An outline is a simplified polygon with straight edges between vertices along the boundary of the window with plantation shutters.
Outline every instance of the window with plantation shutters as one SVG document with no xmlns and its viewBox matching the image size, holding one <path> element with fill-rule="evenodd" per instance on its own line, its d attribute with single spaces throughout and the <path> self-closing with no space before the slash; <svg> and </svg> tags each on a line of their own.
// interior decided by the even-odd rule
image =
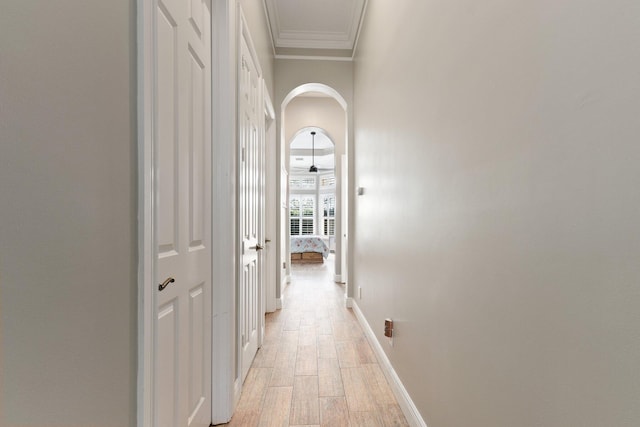
<svg viewBox="0 0 640 427">
<path fill-rule="evenodd" d="M 335 204 L 336 202 L 334 194 L 326 194 L 322 196 L 323 204 L 323 235 L 328 236 L 335 236 Z"/>
<path fill-rule="evenodd" d="M 302 195 L 290 196 L 290 233 L 292 236 L 299 235 L 313 235 L 315 229 L 314 225 L 315 197 Z"/>
<path fill-rule="evenodd" d="M 299 198 L 291 197 L 290 202 L 290 235 L 300 235 L 300 202 Z"/>
</svg>

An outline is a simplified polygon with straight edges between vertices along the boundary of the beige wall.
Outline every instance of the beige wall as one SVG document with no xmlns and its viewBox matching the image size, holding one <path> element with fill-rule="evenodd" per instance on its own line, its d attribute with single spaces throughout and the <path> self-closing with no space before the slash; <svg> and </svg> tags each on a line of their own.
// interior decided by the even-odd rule
<svg viewBox="0 0 640 427">
<path fill-rule="evenodd" d="M 370 0 L 354 72 L 356 181 L 366 192 L 356 200 L 355 276 L 363 298 L 357 301 L 429 427 L 640 426 L 640 340 L 638 334 L 640 306 L 640 166 L 640 3 L 625 0 L 505 1 L 478 2 L 473 0 L 393 2 Z M 392 348 L 381 336 L 384 317 L 395 318 L 396 336 Z"/>
<path fill-rule="evenodd" d="M 311 83 L 321 83 L 331 87 L 337 91 L 345 100 L 349 106 L 352 105 L 353 87 L 353 63 L 349 61 L 315 60 L 287 59 L 275 59 L 275 97 L 276 111 L 278 114 L 282 102 L 287 95 L 294 89 L 302 84 Z"/>
<path fill-rule="evenodd" d="M 345 116 L 345 112 L 338 102 L 332 98 L 324 97 L 296 97 L 287 105 L 285 126 L 286 156 L 289 156 L 289 145 L 297 132 L 306 127 L 312 126 L 316 126 L 325 130 L 335 144 L 335 154 L 337 159 L 344 153 L 346 129 Z"/>
<path fill-rule="evenodd" d="M 137 254 L 136 243 L 136 169 L 135 2 L 131 0 L 30 2 L 11 0 L 3 2 L 0 27 L 0 426 L 135 426 L 136 366 Z"/>
</svg>

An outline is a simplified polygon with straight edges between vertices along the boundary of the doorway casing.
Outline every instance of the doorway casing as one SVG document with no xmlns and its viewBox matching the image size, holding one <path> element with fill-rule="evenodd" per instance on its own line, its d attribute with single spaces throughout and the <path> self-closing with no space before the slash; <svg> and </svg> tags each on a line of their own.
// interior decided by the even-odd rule
<svg viewBox="0 0 640 427">
<path fill-rule="evenodd" d="M 282 291 L 289 277 L 290 271 L 290 262 L 285 258 L 290 251 L 290 243 L 287 237 L 288 209 L 288 186 L 285 180 L 287 168 L 286 169 L 285 147 L 287 143 L 286 138 L 286 109 L 288 105 L 294 98 L 307 93 L 320 93 L 334 99 L 344 110 L 345 118 L 345 150 L 348 162 L 352 162 L 352 145 L 349 139 L 349 132 L 350 126 L 348 105 L 344 97 L 332 87 L 322 83 L 307 83 L 296 87 L 287 94 L 280 105 L 280 120 L 278 167 L 283 173 L 279 175 L 279 180 L 277 184 L 280 190 L 278 194 L 278 206 L 284 207 L 278 210 L 278 236 L 285 244 L 279 249 L 278 258 L 287 269 L 280 269 L 277 282 L 280 289 L 277 296 L 280 301 L 282 297 Z M 347 307 L 352 307 L 352 292 L 350 288 L 351 281 L 346 277 L 340 277 L 341 281 L 345 283 L 345 303 Z M 352 227 L 349 218 L 346 223 L 341 223 L 341 233 L 345 238 L 349 238 Z M 351 263 L 352 256 L 348 251 L 345 258 L 345 264 L 340 270 L 351 272 L 353 270 L 347 266 Z M 350 205 L 345 207 L 348 212 L 353 212 L 352 205 L 352 197 L 347 193 L 346 199 Z M 344 187 L 348 190 L 350 186 L 348 181 Z M 337 211 L 335 217 L 342 218 Z M 338 179 L 344 179 L 344 177 L 336 175 Z M 353 171 L 352 166 L 348 170 Z M 340 212 L 344 208 L 340 207 Z"/>
</svg>

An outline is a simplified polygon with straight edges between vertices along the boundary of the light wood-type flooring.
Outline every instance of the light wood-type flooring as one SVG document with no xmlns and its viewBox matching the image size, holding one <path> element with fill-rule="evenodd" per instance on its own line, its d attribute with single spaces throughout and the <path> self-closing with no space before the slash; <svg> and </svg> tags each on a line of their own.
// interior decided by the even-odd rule
<svg viewBox="0 0 640 427">
<path fill-rule="evenodd" d="M 408 425 L 383 374 L 375 356 L 352 311 L 345 308 L 344 286 L 333 282 L 333 254 L 325 264 L 293 265 L 291 284 L 284 291 L 283 309 L 267 315 L 264 345 L 259 350 L 245 381 L 241 397 L 229 426 L 360 426 L 367 427 Z"/>
</svg>

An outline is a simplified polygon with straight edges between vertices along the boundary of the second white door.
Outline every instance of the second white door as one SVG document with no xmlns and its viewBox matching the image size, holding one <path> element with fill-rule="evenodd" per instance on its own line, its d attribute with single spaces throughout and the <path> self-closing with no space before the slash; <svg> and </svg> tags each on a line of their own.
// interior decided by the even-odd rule
<svg viewBox="0 0 640 427">
<path fill-rule="evenodd" d="M 238 297 L 241 352 L 242 381 L 246 376 L 256 353 L 261 337 L 264 311 L 261 305 L 262 300 L 263 260 L 262 250 L 265 244 L 263 236 L 264 220 L 264 119 L 261 78 L 256 61 L 251 52 L 244 31 L 241 38 L 239 73 L 239 93 L 238 106 L 240 162 L 239 169 L 239 188 L 241 252 L 241 266 Z"/>
</svg>

